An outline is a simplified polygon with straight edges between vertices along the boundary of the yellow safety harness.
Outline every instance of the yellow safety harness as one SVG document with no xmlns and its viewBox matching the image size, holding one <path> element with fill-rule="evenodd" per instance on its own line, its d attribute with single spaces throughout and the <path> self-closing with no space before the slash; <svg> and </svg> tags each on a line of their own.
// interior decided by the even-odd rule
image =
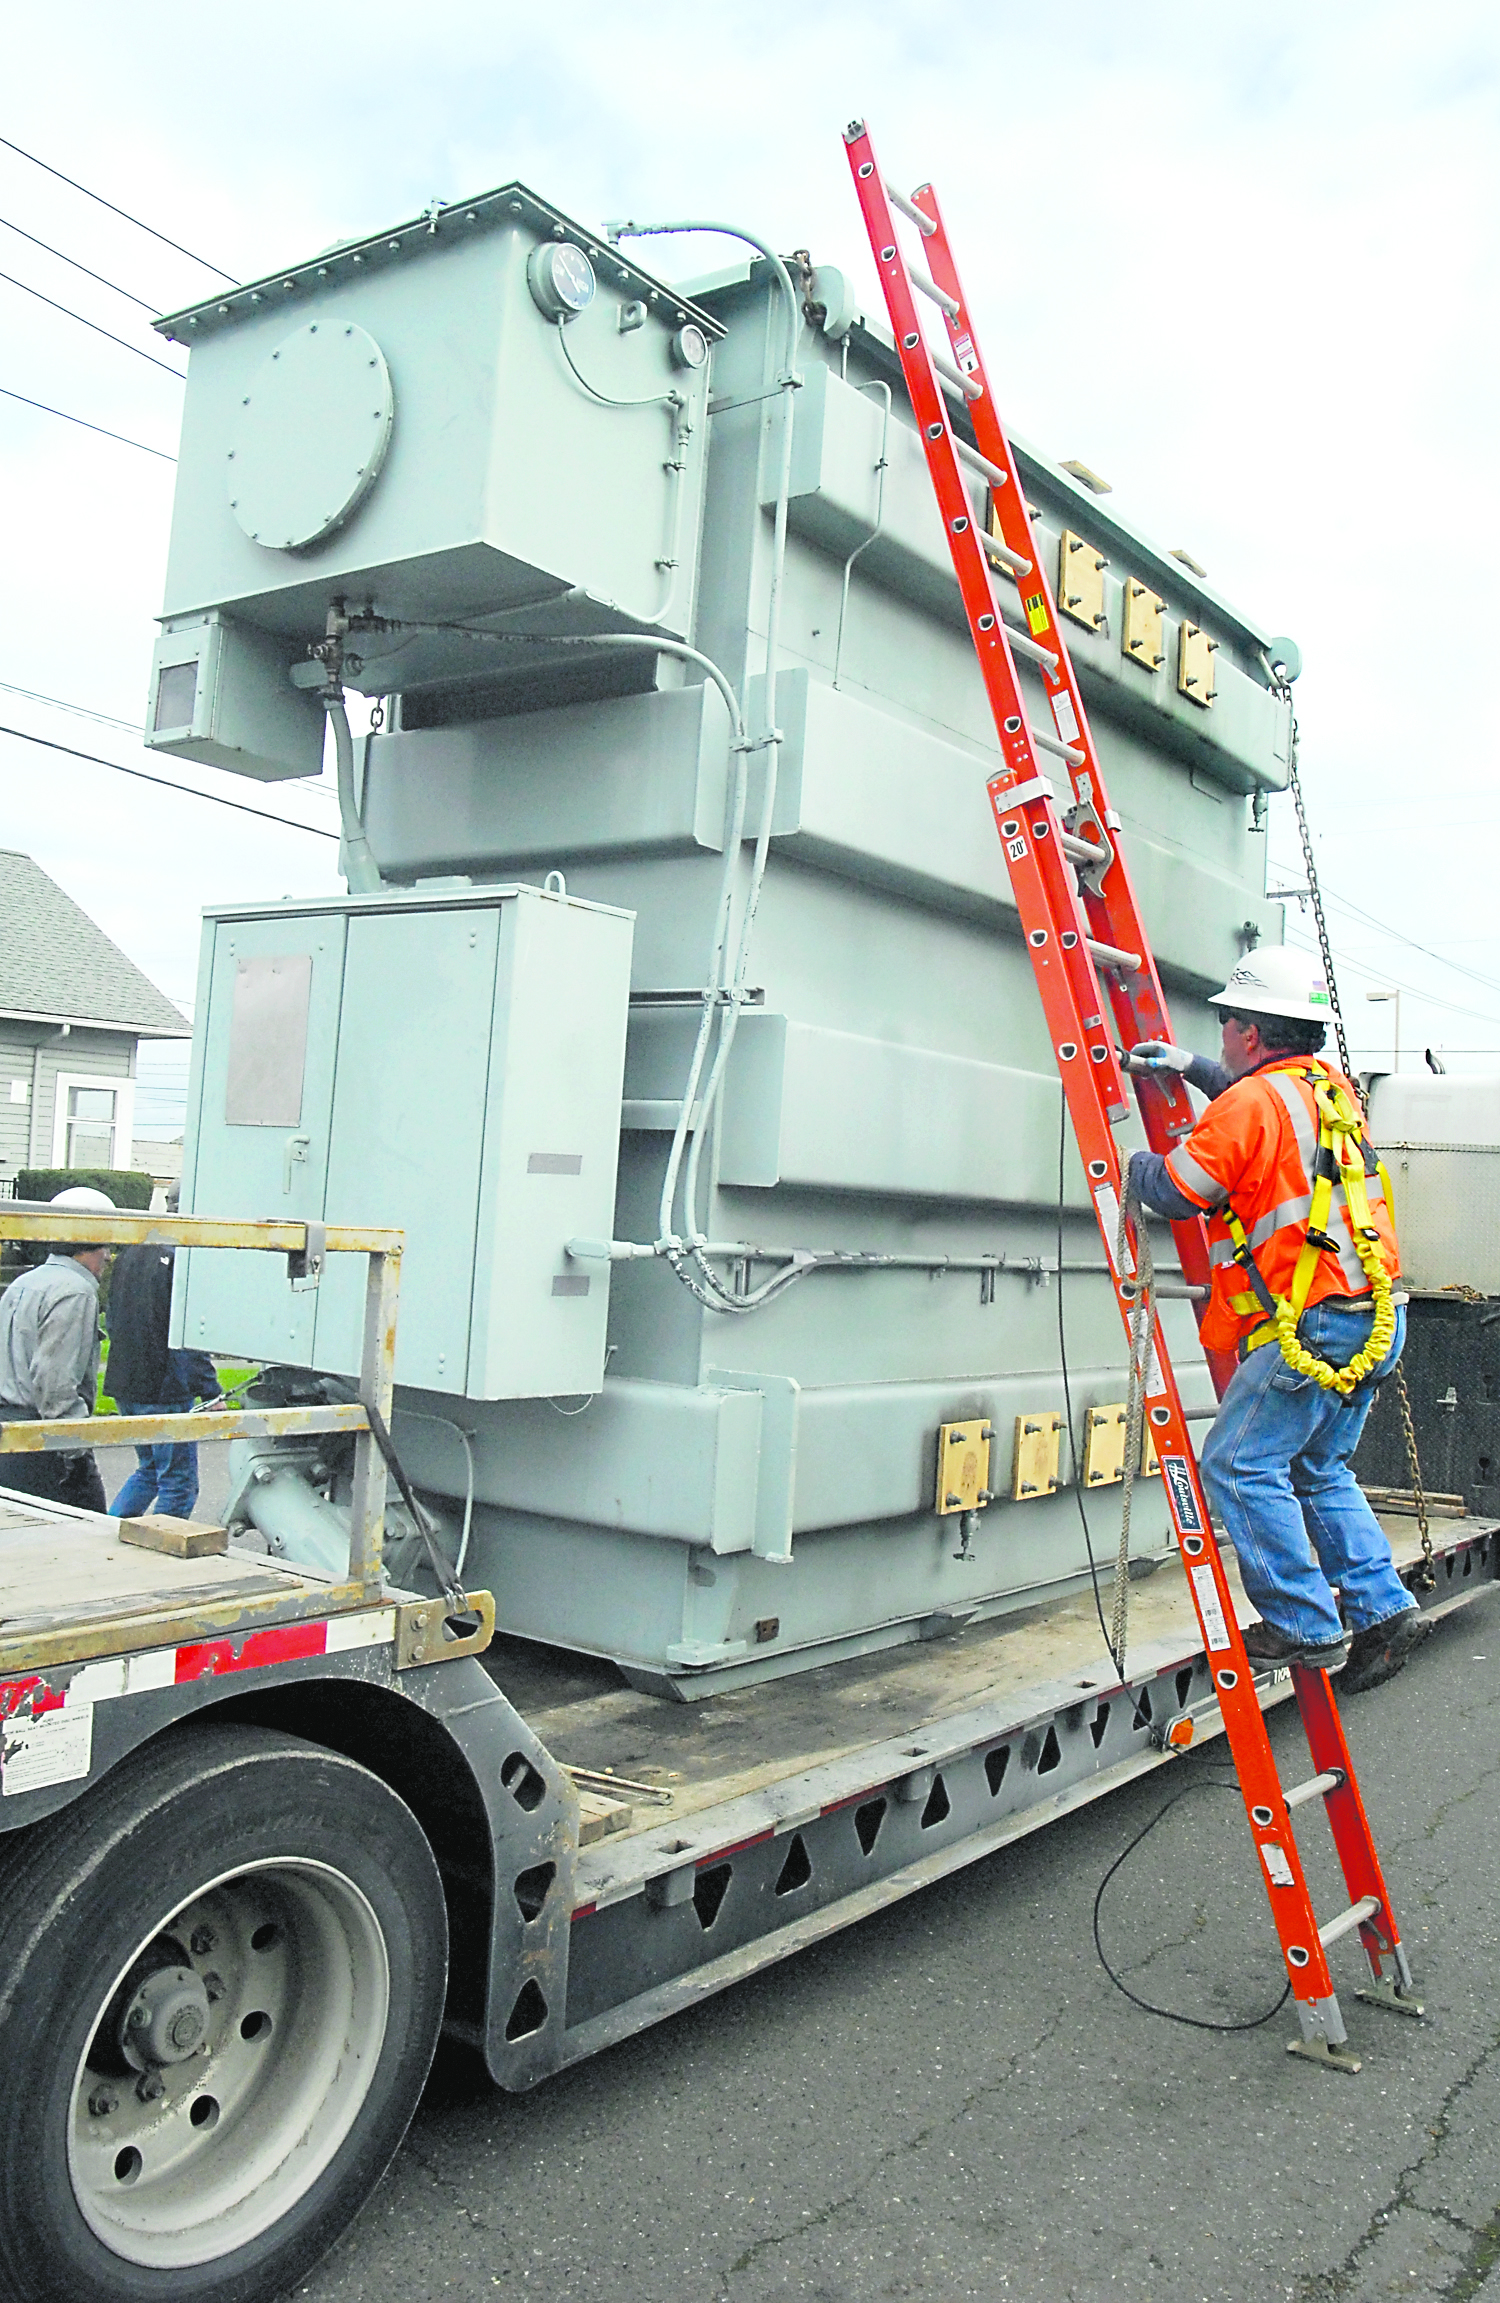
<svg viewBox="0 0 1500 2303">
<path fill-rule="evenodd" d="M 1274 1297 L 1257 1266 L 1245 1228 L 1231 1205 L 1224 1210 L 1237 1261 L 1246 1272 L 1253 1292 L 1229 1299 L 1229 1308 L 1242 1316 L 1260 1308 L 1267 1317 L 1243 1342 L 1246 1353 L 1275 1340 L 1292 1370 L 1346 1396 L 1386 1358 L 1395 1337 L 1396 1315 L 1392 1282 L 1381 1254 L 1380 1237 L 1371 1216 L 1366 1178 L 1378 1177 L 1389 1208 L 1391 1196 L 1386 1172 L 1364 1135 L 1363 1119 L 1346 1090 L 1311 1068 L 1300 1075 L 1312 1089 L 1319 1122 L 1309 1217 L 1288 1297 Z M 1370 1337 L 1344 1368 L 1335 1368 L 1300 1342 L 1298 1331 L 1321 1255 L 1338 1252 L 1339 1244 L 1327 1229 L 1336 1186 L 1344 1192 L 1355 1250 L 1372 1286 L 1374 1314 Z"/>
</svg>

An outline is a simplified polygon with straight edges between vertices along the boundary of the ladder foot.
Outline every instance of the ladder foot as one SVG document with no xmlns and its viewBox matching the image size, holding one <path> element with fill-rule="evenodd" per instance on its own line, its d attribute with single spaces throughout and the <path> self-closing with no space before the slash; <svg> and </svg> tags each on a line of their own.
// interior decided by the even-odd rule
<svg viewBox="0 0 1500 2303">
<path fill-rule="evenodd" d="M 1421 2018 L 1425 2013 L 1424 2003 L 1411 1988 L 1393 1981 L 1383 1979 L 1378 1982 L 1356 1990 L 1355 1996 L 1366 2003 L 1409 2017 Z"/>
<path fill-rule="evenodd" d="M 1362 2058 L 1346 2045 L 1335 2046 L 1322 2037 L 1306 2038 L 1287 2042 L 1287 2052 L 1291 2055 L 1302 2057 L 1322 2066 L 1349 2074 L 1357 2074 L 1362 2068 Z"/>
</svg>

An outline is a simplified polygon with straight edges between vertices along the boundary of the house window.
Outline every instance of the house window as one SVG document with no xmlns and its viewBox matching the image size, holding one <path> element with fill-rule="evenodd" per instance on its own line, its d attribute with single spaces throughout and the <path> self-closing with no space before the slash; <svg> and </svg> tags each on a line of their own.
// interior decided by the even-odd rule
<svg viewBox="0 0 1500 2303">
<path fill-rule="evenodd" d="M 62 1073 L 56 1080 L 53 1156 L 54 1165 L 69 1168 L 108 1168 L 128 1166 L 132 1151 L 133 1081 Z"/>
</svg>

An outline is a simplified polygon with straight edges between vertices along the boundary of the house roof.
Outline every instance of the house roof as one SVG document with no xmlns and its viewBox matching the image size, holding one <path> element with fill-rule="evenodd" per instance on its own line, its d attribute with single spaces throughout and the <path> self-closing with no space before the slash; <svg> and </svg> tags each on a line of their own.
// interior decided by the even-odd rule
<svg viewBox="0 0 1500 2303">
<path fill-rule="evenodd" d="M 0 849 L 0 1014 L 49 1021 L 65 1020 L 157 1038 L 186 1038 L 192 1035 L 183 1015 L 29 855 Z"/>
</svg>

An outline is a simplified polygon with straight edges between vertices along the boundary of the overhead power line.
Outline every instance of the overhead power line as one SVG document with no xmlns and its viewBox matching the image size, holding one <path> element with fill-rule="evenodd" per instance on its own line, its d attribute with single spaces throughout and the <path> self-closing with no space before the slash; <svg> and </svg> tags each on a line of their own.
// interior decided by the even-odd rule
<svg viewBox="0 0 1500 2303">
<path fill-rule="evenodd" d="M 1373 969 L 1362 965 L 1345 954 L 1340 954 L 1339 967 L 1382 988 L 1397 989 L 1420 1002 L 1493 1025 L 1500 1023 L 1500 1017 L 1440 997 L 1396 977 L 1383 969 Z M 1314 944 L 1299 937 L 1288 937 L 1288 941 L 1298 950 L 1312 953 L 1317 949 Z"/>
<path fill-rule="evenodd" d="M 121 347 L 127 349 L 180 381 L 184 381 L 184 372 L 104 328 L 11 275 L 0 272 L 0 280 L 18 288 Z"/>
<path fill-rule="evenodd" d="M 11 150 L 125 220 L 232 285 L 239 286 L 239 281 L 220 268 L 171 239 L 137 217 L 60 171 L 10 140 L 0 137 L 0 146 Z"/>
<path fill-rule="evenodd" d="M 321 838 L 338 840 L 338 833 L 298 822 L 213 793 L 204 792 L 121 764 L 6 725 L 0 725 L 0 736 L 9 736 L 80 760 L 99 765 L 136 780 L 142 780 L 180 795 L 197 798 L 243 812 L 286 828 L 299 830 Z"/>
<path fill-rule="evenodd" d="M 0 395 L 21 404 L 67 421 L 98 434 L 175 464 L 178 459 L 165 452 L 65 411 L 61 411 L 0 386 Z"/>
<path fill-rule="evenodd" d="M 154 316 L 156 307 L 45 242 L 7 219 L 0 217 L 0 225 L 26 240 L 31 244 L 75 269 Z"/>
<path fill-rule="evenodd" d="M 0 681 L 0 691 L 104 726 L 117 729 L 138 740 L 141 733 L 140 720 L 130 720 L 8 682 Z M 335 804 L 335 793 L 325 785 L 304 779 L 300 781 L 299 788 L 328 804 Z"/>
<path fill-rule="evenodd" d="M 1376 915 L 1371 914 L 1330 888 L 1325 881 L 1322 888 L 1325 898 L 1353 917 L 1377 930 L 1385 937 L 1399 942 L 1459 974 L 1467 977 L 1488 990 L 1500 992 L 1500 981 L 1447 958 L 1440 952 L 1417 942 Z M 1294 868 L 1284 864 L 1274 864 L 1273 869 L 1295 876 Z"/>
</svg>

